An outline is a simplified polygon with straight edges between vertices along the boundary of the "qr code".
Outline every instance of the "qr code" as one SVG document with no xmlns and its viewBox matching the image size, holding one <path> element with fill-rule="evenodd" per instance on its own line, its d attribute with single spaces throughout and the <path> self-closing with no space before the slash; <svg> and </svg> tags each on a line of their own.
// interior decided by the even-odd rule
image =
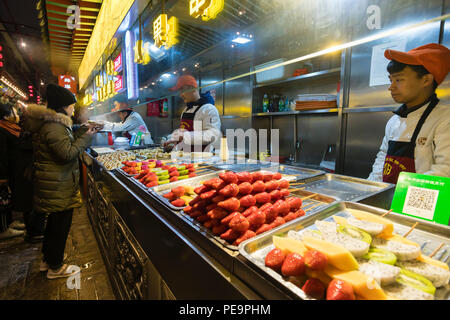
<svg viewBox="0 0 450 320">
<path fill-rule="evenodd" d="M 439 193 L 439 190 L 434 190 L 411 186 L 408 189 L 403 210 L 404 213 L 431 220 L 433 219 L 434 214 Z"/>
</svg>

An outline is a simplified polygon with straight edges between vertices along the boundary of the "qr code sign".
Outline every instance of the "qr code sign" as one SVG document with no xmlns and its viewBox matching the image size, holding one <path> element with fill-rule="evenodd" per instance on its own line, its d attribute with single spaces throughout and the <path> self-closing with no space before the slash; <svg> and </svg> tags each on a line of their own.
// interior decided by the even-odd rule
<svg viewBox="0 0 450 320">
<path fill-rule="evenodd" d="M 432 221 L 434 214 L 439 193 L 439 190 L 434 190 L 411 186 L 409 186 L 408 189 L 405 202 L 403 209 L 404 213 L 427 219 Z"/>
</svg>

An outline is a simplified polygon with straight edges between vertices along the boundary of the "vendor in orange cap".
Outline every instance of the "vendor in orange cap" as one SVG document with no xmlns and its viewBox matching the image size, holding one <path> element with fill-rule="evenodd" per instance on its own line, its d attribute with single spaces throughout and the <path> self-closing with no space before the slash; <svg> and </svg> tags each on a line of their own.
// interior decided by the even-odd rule
<svg viewBox="0 0 450 320">
<path fill-rule="evenodd" d="M 450 105 L 441 102 L 435 92 L 437 87 L 443 82 L 450 69 L 450 50 L 444 46 L 432 43 L 414 49 L 407 52 L 403 52 L 387 49 L 384 56 L 390 61 L 387 67 L 391 84 L 389 89 L 395 102 L 402 104 L 388 122 L 386 126 L 385 136 L 373 166 L 373 169 L 368 179 L 393 183 L 397 183 L 399 174 L 403 171 L 437 176 L 450 177 Z"/>
<path fill-rule="evenodd" d="M 177 149 L 191 151 L 210 151 L 209 149 L 214 143 L 218 142 L 221 136 L 221 123 L 218 111 L 214 104 L 214 100 L 209 91 L 203 94 L 199 93 L 197 82 L 194 77 L 187 75 L 183 75 L 179 77 L 176 85 L 170 90 L 175 91 L 179 91 L 181 98 L 185 101 L 186 107 L 181 116 L 181 120 L 180 127 L 171 134 L 166 142 L 163 144 L 166 150 L 171 149 L 177 145 Z"/>
</svg>

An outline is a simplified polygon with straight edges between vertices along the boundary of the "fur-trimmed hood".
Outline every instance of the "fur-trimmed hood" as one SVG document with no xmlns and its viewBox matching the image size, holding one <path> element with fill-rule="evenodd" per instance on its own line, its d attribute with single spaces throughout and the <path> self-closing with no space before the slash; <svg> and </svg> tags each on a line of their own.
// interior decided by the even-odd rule
<svg viewBox="0 0 450 320">
<path fill-rule="evenodd" d="M 41 128 L 44 123 L 49 122 L 55 122 L 60 123 L 69 128 L 73 127 L 72 126 L 72 119 L 68 116 L 61 113 L 58 113 L 52 109 L 50 109 L 45 106 L 33 104 L 29 104 L 24 114 L 25 120 L 24 125 L 26 130 L 32 132 L 37 132 Z"/>
</svg>

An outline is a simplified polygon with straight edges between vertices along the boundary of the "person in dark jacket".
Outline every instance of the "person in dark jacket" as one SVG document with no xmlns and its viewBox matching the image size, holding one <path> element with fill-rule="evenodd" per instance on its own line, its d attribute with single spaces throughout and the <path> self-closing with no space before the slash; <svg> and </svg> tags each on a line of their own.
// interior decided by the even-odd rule
<svg viewBox="0 0 450 320">
<path fill-rule="evenodd" d="M 93 135 L 96 131 L 95 127 L 83 126 L 73 134 L 71 116 L 73 115 L 76 98 L 70 91 L 57 85 L 49 84 L 46 89 L 47 107 L 36 105 L 28 105 L 25 116 L 25 127 L 32 133 L 34 154 L 34 206 L 37 211 L 46 213 L 48 215 L 42 250 L 43 254 L 43 259 L 40 266 L 40 271 L 47 271 L 47 278 L 51 279 L 70 276 L 74 274 L 73 270 L 80 270 L 75 266 L 71 266 L 63 263 L 64 251 L 66 242 L 72 221 L 73 209 L 81 206 L 81 198 L 79 188 L 79 178 L 78 157 L 85 148 L 89 146 Z"/>
<path fill-rule="evenodd" d="M 25 205 L 17 202 L 26 200 L 20 189 L 24 185 L 19 181 L 23 176 L 23 171 L 19 171 L 23 166 L 23 162 L 20 158 L 19 150 L 21 142 L 21 129 L 19 125 L 19 117 L 12 105 L 2 103 L 0 106 L 0 194 L 0 240 L 24 235 L 24 231 L 21 231 L 25 226 L 17 221 L 12 222 L 12 210 L 16 209 L 20 206 L 24 207 Z"/>
</svg>

